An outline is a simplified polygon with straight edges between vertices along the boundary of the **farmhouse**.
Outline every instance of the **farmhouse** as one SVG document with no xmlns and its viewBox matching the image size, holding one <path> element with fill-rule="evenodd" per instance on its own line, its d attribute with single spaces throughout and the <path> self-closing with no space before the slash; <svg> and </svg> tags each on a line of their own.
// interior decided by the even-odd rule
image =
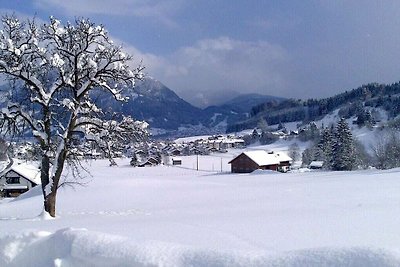
<svg viewBox="0 0 400 267">
<path fill-rule="evenodd" d="M 148 158 L 139 164 L 138 163 L 138 167 L 144 167 L 155 166 L 159 164 L 159 161 L 153 157 L 150 157 Z"/>
<path fill-rule="evenodd" d="M 234 173 L 249 173 L 253 171 L 258 169 L 279 171 L 286 172 L 290 167 L 292 159 L 286 155 L 281 153 L 276 154 L 272 152 L 269 153 L 263 150 L 258 150 L 256 151 L 247 151 L 242 153 L 230 161 L 229 164 L 231 164 L 231 171 Z"/>
<path fill-rule="evenodd" d="M 31 165 L 21 163 L 19 164 L 15 163 L 7 170 L 5 170 L 0 178 L 0 194 L 4 197 L 16 197 L 23 193 L 40 184 L 40 170 L 37 168 Z"/>
</svg>

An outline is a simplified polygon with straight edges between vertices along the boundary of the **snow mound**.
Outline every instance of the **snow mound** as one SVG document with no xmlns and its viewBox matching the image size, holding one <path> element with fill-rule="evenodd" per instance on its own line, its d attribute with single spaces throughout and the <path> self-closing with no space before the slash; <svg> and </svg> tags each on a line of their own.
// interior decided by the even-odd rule
<svg viewBox="0 0 400 267">
<path fill-rule="evenodd" d="M 257 175 L 272 174 L 279 174 L 279 172 L 271 170 L 267 170 L 257 169 L 258 170 L 254 170 L 254 171 L 250 173 L 253 175 Z"/>
<path fill-rule="evenodd" d="M 0 266 L 29 266 L 33 267 L 52 266 L 64 267 L 69 266 L 174 266 L 239 266 L 344 266 L 400 266 L 400 258 L 394 253 L 386 250 L 366 248 L 340 248 L 332 249 L 328 248 L 304 250 L 277 254 L 254 252 L 241 252 L 227 253 L 209 250 L 198 250 L 194 248 L 162 242 L 146 242 L 142 244 L 136 244 L 123 237 L 116 236 L 79 229 L 65 228 L 54 233 L 44 232 L 26 232 L 19 234 L 0 236 Z"/>
<path fill-rule="evenodd" d="M 31 198 L 33 197 L 42 196 L 42 190 L 40 185 L 38 185 L 24 193 L 15 198 L 11 200 L 11 202 L 18 201 Z"/>
<path fill-rule="evenodd" d="M 293 169 L 289 171 L 292 173 L 301 173 L 314 171 L 308 168 L 300 168 L 298 169 Z"/>
</svg>

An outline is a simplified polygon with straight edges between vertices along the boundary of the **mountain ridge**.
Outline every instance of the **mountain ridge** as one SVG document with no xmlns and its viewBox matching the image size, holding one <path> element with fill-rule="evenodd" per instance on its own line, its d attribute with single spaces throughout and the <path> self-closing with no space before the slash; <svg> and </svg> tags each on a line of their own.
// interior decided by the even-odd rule
<svg viewBox="0 0 400 267">
<path fill-rule="evenodd" d="M 400 114 L 400 82 L 390 84 L 384 84 L 372 83 L 347 91 L 343 92 L 327 98 L 302 100 L 298 99 L 287 99 L 278 103 L 269 102 L 261 104 L 252 108 L 249 118 L 242 121 L 233 123 L 227 126 L 227 132 L 236 132 L 245 129 L 254 128 L 261 120 L 265 120 L 268 125 L 290 122 L 302 121 L 303 123 L 319 119 L 327 115 L 335 109 L 339 109 L 339 116 L 346 118 L 354 117 L 359 118 L 373 115 L 374 112 L 378 113 L 377 109 L 380 108 L 388 112 L 389 119 L 393 119 Z"/>
<path fill-rule="evenodd" d="M 227 125 L 245 119 L 249 116 L 252 106 L 265 102 L 269 99 L 278 100 L 283 99 L 272 96 L 265 96 L 258 94 L 247 94 L 231 99 L 222 105 L 214 106 L 210 106 L 203 109 L 194 106 L 180 97 L 172 90 L 159 81 L 149 76 L 144 79 L 137 82 L 133 90 L 126 94 L 130 99 L 122 105 L 111 98 L 99 97 L 99 106 L 110 108 L 114 111 L 121 112 L 125 115 L 129 115 L 137 119 L 149 122 L 151 128 L 160 129 L 175 133 L 181 129 L 195 127 L 194 132 L 199 133 L 202 131 L 209 132 L 209 130 L 213 130 L 217 132 L 225 132 Z"/>
</svg>

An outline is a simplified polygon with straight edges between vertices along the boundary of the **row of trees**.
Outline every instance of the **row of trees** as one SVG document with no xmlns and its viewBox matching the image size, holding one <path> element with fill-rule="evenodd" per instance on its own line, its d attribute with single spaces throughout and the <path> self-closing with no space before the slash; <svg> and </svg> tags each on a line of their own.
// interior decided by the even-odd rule
<svg viewBox="0 0 400 267">
<path fill-rule="evenodd" d="M 335 110 L 340 109 L 340 116 L 347 118 L 354 116 L 357 118 L 361 116 L 360 120 L 357 123 L 361 126 L 365 124 L 374 123 L 373 119 L 374 115 L 372 111 L 376 108 L 380 108 L 386 110 L 391 118 L 393 118 L 400 114 L 400 98 L 398 95 L 400 92 L 400 83 L 396 83 L 388 85 L 372 83 L 349 91 L 344 92 L 328 98 L 320 99 L 310 99 L 306 100 L 294 99 L 289 99 L 281 101 L 270 101 L 253 107 L 250 113 L 250 118 L 244 121 L 228 125 L 227 132 L 233 132 L 254 127 L 257 123 L 258 118 L 262 117 L 271 125 L 281 122 L 306 121 L 312 121 L 317 120 Z M 364 117 L 367 116 L 369 111 L 373 115 L 371 119 Z"/>
<path fill-rule="evenodd" d="M 365 168 L 369 166 L 373 166 L 379 169 L 387 169 L 400 167 L 400 134 L 398 124 L 389 124 L 387 128 L 380 129 L 377 137 L 373 143 L 369 146 L 370 153 L 367 153 L 363 144 L 359 142 L 353 137 L 349 126 L 344 118 L 334 126 L 323 128 L 318 139 L 315 139 L 310 147 L 304 150 L 302 154 L 302 161 L 304 166 L 308 165 L 313 161 L 324 161 L 323 168 L 330 170 L 352 170 L 358 168 Z"/>
<path fill-rule="evenodd" d="M 366 154 L 361 145 L 360 147 L 354 139 L 348 124 L 343 117 L 335 126 L 324 128 L 318 141 L 304 151 L 302 155 L 302 160 L 304 165 L 308 165 L 313 161 L 323 161 L 325 170 L 326 169 L 343 171 L 341 170 L 352 170 L 359 166 L 365 164 L 363 159 Z"/>
</svg>

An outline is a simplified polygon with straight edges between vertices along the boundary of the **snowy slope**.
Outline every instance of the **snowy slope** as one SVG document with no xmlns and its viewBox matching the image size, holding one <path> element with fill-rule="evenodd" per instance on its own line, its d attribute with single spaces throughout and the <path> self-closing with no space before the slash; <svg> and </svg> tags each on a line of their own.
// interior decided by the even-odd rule
<svg viewBox="0 0 400 267">
<path fill-rule="evenodd" d="M 145 168 L 131 168 L 127 160 L 119 161 L 119 167 L 108 167 L 108 161 L 94 161 L 88 166 L 93 176 L 85 179 L 87 186 L 61 189 L 58 201 L 58 217 L 53 220 L 45 220 L 40 217 L 42 201 L 40 196 L 31 191 L 29 196 L 9 202 L 0 202 L 0 266 L 400 266 L 400 193 L 400 169 L 385 171 L 330 172 L 234 174 L 190 170 L 186 168 L 164 166 Z M 183 160 L 195 160 L 195 157 L 183 157 Z"/>
</svg>

